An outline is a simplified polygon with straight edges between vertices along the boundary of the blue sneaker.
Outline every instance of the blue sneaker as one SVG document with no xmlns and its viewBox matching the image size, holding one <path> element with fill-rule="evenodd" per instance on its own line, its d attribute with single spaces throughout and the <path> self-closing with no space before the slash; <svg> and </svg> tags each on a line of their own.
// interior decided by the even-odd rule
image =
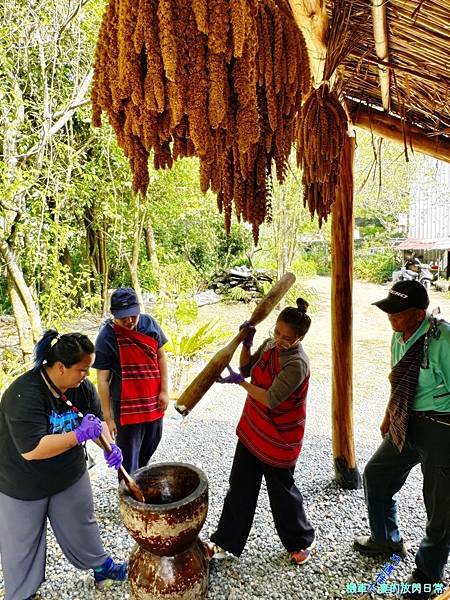
<svg viewBox="0 0 450 600">
<path fill-rule="evenodd" d="M 127 572 L 128 564 L 127 562 L 121 563 L 115 563 L 110 556 L 101 566 L 94 569 L 94 574 L 95 586 L 101 589 L 109 587 L 115 582 L 124 582 L 127 578 Z"/>
</svg>

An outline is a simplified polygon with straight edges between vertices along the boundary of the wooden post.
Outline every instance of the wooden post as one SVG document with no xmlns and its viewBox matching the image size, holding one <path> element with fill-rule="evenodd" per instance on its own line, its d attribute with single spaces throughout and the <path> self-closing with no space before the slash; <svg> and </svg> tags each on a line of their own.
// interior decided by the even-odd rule
<svg viewBox="0 0 450 600">
<path fill-rule="evenodd" d="M 353 257 L 353 165 L 355 141 L 354 137 L 347 137 L 343 151 L 343 167 L 341 183 L 337 190 L 332 212 L 332 310 L 332 432 L 334 464 L 337 482 L 345 489 L 357 489 L 362 483 L 356 464 L 353 430 L 352 349 L 352 279 Z"/>
</svg>

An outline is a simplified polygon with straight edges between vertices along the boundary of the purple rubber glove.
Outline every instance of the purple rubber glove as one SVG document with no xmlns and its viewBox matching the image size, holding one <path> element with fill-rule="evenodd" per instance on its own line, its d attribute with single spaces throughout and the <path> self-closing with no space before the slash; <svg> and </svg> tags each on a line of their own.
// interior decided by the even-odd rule
<svg viewBox="0 0 450 600">
<path fill-rule="evenodd" d="M 239 330 L 246 328 L 247 330 L 247 334 L 242 343 L 247 349 L 251 348 L 253 344 L 253 340 L 256 332 L 256 328 L 247 320 L 245 322 L 240 325 Z"/>
<path fill-rule="evenodd" d="M 80 425 L 74 430 L 78 444 L 82 444 L 84 442 L 88 440 L 94 440 L 98 438 L 102 432 L 102 423 L 99 418 L 93 415 L 88 413 L 83 418 Z"/>
<path fill-rule="evenodd" d="M 122 451 L 116 444 L 110 443 L 112 451 L 108 452 L 104 449 L 104 456 L 108 467 L 118 470 L 122 464 L 123 460 Z"/>
<path fill-rule="evenodd" d="M 227 365 L 226 369 L 227 368 L 230 374 L 228 376 L 224 377 L 219 376 L 217 380 L 216 381 L 223 384 L 225 383 L 229 383 L 238 384 L 242 383 L 245 379 L 241 374 L 233 370 L 230 366 L 231 365 Z"/>
</svg>

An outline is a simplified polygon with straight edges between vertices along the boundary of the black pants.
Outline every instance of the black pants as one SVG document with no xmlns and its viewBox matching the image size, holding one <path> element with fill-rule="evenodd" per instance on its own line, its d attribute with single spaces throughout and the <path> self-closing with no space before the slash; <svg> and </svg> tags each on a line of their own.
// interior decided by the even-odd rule
<svg viewBox="0 0 450 600">
<path fill-rule="evenodd" d="M 230 485 L 224 503 L 217 530 L 210 538 L 213 542 L 236 556 L 240 556 L 245 546 L 253 521 L 263 475 L 266 482 L 275 527 L 282 543 L 288 552 L 292 552 L 309 547 L 314 539 L 314 530 L 308 520 L 303 507 L 303 498 L 295 484 L 293 475 L 295 467 L 287 468 L 278 468 L 267 465 L 250 453 L 242 443 L 238 441 L 229 480 Z"/>
<path fill-rule="evenodd" d="M 427 516 L 426 530 L 416 555 L 416 566 L 433 582 L 441 579 L 448 559 L 450 547 L 450 427 L 413 414 L 410 419 L 405 446 L 400 454 L 387 436 L 367 464 L 364 473 L 364 485 L 372 537 L 376 542 L 399 541 L 401 537 L 397 520 L 397 504 L 395 496 L 404 484 L 411 469 L 420 462 L 423 478 L 423 494 Z"/>
</svg>

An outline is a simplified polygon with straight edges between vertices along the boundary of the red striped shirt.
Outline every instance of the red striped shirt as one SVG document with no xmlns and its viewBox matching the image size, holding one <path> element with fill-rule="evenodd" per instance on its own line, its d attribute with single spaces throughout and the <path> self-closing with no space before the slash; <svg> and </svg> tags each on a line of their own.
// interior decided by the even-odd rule
<svg viewBox="0 0 450 600">
<path fill-rule="evenodd" d="M 263 462 L 275 467 L 286 468 L 295 465 L 301 450 L 303 441 L 306 415 L 306 399 L 309 382 L 309 373 L 300 383 L 298 388 L 285 400 L 274 409 L 269 408 L 256 400 L 249 394 L 246 400 L 242 415 L 237 427 L 237 434 L 240 440 L 248 450 Z M 269 389 L 280 371 L 277 348 L 272 348 L 263 353 L 261 357 L 252 370 L 252 377 L 251 382 L 255 385 L 264 389 Z"/>
</svg>

